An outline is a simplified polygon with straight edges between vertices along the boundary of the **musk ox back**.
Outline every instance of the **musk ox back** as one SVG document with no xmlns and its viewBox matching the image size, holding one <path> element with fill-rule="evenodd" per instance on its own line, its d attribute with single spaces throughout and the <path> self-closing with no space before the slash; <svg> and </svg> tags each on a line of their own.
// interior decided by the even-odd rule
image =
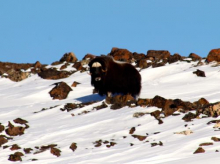
<svg viewBox="0 0 220 164">
<path fill-rule="evenodd" d="M 134 97 L 138 96 L 140 94 L 141 86 L 141 77 L 139 73 L 136 69 L 135 67 L 128 63 L 123 63 L 114 61 L 112 57 L 104 56 L 99 56 L 101 57 L 97 57 L 90 61 L 89 65 L 90 69 L 91 79 L 91 84 L 100 95 L 105 95 L 110 96 L 110 95 L 115 93 L 130 94 Z"/>
</svg>

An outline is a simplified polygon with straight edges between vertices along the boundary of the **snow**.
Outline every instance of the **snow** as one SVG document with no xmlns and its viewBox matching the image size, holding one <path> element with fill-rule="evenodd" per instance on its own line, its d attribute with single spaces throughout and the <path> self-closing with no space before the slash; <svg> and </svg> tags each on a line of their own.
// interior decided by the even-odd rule
<svg viewBox="0 0 220 164">
<path fill-rule="evenodd" d="M 22 163 L 57 164 L 77 163 L 78 164 L 120 164 L 124 163 L 129 164 L 176 164 L 205 164 L 209 162 L 216 164 L 219 163 L 220 158 L 219 153 L 215 151 L 220 149 L 220 143 L 212 141 L 210 137 L 220 137 L 220 133 L 213 128 L 214 124 L 207 124 L 208 122 L 220 118 L 211 118 L 195 119 L 191 122 L 186 122 L 181 118 L 185 115 L 170 116 L 163 119 L 164 124 L 158 124 L 157 120 L 149 114 L 147 114 L 139 118 L 132 117 L 135 112 L 144 112 L 149 113 L 159 109 L 155 107 L 133 107 L 135 108 L 124 107 L 118 110 L 111 110 L 109 107 L 99 110 L 93 108 L 101 104 L 106 98 L 92 93 L 93 88 L 90 84 L 90 77 L 85 71 L 84 73 L 76 72 L 67 78 L 58 80 L 48 80 L 42 79 L 37 75 L 32 75 L 27 79 L 20 82 L 13 82 L 5 78 L 0 78 L 0 123 L 6 127 L 9 121 L 14 125 L 21 126 L 13 122 L 14 119 L 21 118 L 28 121 L 29 128 L 25 130 L 25 134 L 15 137 L 0 148 L 0 163 L 11 163 L 8 159 L 9 155 L 15 153 L 9 148 L 3 149 L 3 146 L 17 144 L 22 148 L 16 151 L 23 152 Z M 173 99 L 178 98 L 187 101 L 193 102 L 203 97 L 210 102 L 215 102 L 220 101 L 220 67 L 214 63 L 196 66 L 198 62 L 183 62 L 183 61 L 156 68 L 151 68 L 144 69 L 140 72 L 142 77 L 142 90 L 139 98 L 152 98 L 158 95 L 168 99 Z M 48 92 L 54 87 L 53 83 L 65 81 L 70 86 L 75 81 L 82 83 L 72 88 L 73 89 L 65 100 L 52 100 Z M 33 153 L 37 151 L 36 146 L 50 145 L 51 144 L 57 144 L 56 148 L 61 149 L 61 156 L 57 157 L 51 154 L 49 150 L 36 154 Z M 59 110 L 69 103 L 73 103 L 88 102 L 91 101 L 99 101 L 99 102 L 80 108 L 68 112 Z M 103 144 L 99 147 L 95 147 L 93 143 L 99 140 L 116 142 L 115 146 L 108 148 Z M 200 144 L 205 142 L 213 142 L 213 145 L 204 147 L 205 153 L 197 154 L 193 154 Z M 144 141 L 140 141 L 136 138 L 132 137 L 129 131 L 133 127 L 137 128 L 133 134 L 148 136 Z M 204 71 L 207 77 L 198 77 L 192 73 L 198 69 Z M 174 133 L 190 130 L 194 133 L 187 135 Z M 73 142 L 77 144 L 77 149 L 73 152 L 69 147 Z M 23 148 L 31 148 L 34 150 L 29 154 L 24 154 Z M 152 143 L 158 143 L 163 142 L 162 146 L 158 145 L 152 147 Z M 70 66 L 65 70 L 76 70 Z M 86 110 L 90 113 L 78 115 Z M 36 161 L 31 161 L 31 159 L 39 159 Z M 4 131 L 0 135 L 6 135 Z M 48 110 L 41 110 L 44 108 Z"/>
</svg>

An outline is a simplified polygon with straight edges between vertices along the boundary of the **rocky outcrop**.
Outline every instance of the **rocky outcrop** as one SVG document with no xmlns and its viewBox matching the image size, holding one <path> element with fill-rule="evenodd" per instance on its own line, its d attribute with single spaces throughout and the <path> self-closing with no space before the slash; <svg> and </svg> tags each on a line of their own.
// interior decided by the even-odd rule
<svg viewBox="0 0 220 164">
<path fill-rule="evenodd" d="M 122 61 L 131 62 L 133 57 L 133 54 L 129 51 L 126 49 L 121 49 L 114 47 L 109 54 L 111 56 L 116 60 L 118 61 Z"/>
<path fill-rule="evenodd" d="M 48 69 L 41 69 L 43 70 L 39 73 L 38 74 L 41 78 L 50 80 L 54 80 L 66 78 L 70 76 L 70 75 L 74 73 L 75 72 L 63 71 L 58 71 L 58 70 L 54 68 L 50 68 Z"/>
<path fill-rule="evenodd" d="M 67 62 L 74 63 L 78 60 L 74 53 L 72 52 L 68 52 L 70 53 L 65 53 L 61 59 L 60 58 L 60 62 Z"/>
<path fill-rule="evenodd" d="M 220 62 L 220 48 L 218 49 L 212 49 L 209 53 L 206 59 L 207 62 L 210 62 L 215 61 Z"/>
</svg>

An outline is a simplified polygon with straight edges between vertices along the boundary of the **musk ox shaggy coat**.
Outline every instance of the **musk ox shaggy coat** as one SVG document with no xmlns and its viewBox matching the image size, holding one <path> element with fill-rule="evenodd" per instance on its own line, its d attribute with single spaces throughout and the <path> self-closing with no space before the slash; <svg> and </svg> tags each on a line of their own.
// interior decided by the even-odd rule
<svg viewBox="0 0 220 164">
<path fill-rule="evenodd" d="M 91 84 L 100 95 L 105 95 L 109 96 L 112 94 L 118 93 L 125 94 L 129 94 L 133 96 L 134 97 L 138 96 L 140 94 L 141 86 L 141 77 L 139 73 L 136 69 L 135 67 L 128 63 L 114 61 L 112 57 L 104 56 L 99 56 L 101 57 L 97 57 L 90 61 L 89 65 L 90 69 L 91 79 Z"/>
</svg>

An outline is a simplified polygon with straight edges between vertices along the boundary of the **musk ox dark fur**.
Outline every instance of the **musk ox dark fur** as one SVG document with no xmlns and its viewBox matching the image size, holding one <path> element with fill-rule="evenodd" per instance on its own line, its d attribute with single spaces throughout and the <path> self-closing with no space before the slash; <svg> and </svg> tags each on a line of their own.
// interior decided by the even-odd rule
<svg viewBox="0 0 220 164">
<path fill-rule="evenodd" d="M 125 94 L 123 95 L 129 94 L 133 96 L 134 97 L 138 96 L 140 94 L 141 86 L 141 76 L 135 67 L 128 63 L 114 61 L 113 57 L 105 56 L 101 56 L 95 58 L 91 60 L 89 64 L 91 79 L 91 84 L 100 95 L 104 95 L 111 96 L 111 94 L 119 93 L 120 94 Z"/>
</svg>

